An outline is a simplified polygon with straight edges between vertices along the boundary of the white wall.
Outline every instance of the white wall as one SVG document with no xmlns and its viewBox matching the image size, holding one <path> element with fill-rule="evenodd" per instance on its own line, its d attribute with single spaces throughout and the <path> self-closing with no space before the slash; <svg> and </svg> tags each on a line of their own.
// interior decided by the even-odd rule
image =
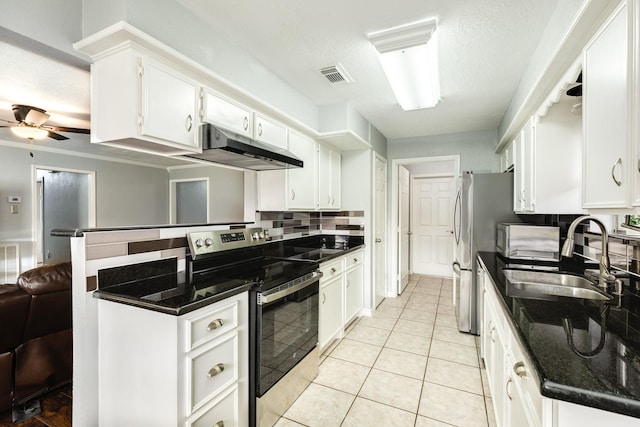
<svg viewBox="0 0 640 427">
<path fill-rule="evenodd" d="M 181 179 L 208 178 L 210 191 L 209 198 L 209 212 L 210 222 L 217 223 L 244 222 L 244 172 L 239 170 L 214 166 L 200 166 L 198 167 L 192 167 L 172 169 L 169 172 L 169 179 Z"/>
<path fill-rule="evenodd" d="M 164 224 L 168 223 L 168 172 L 163 168 L 148 167 L 66 155 L 50 152 L 30 150 L 27 144 L 25 147 L 0 146 L 1 153 L 0 160 L 0 242 L 19 242 L 23 271 L 36 265 L 32 257 L 33 250 L 32 219 L 33 212 L 32 197 L 32 165 L 68 169 L 96 171 L 96 226 L 101 227 Z M 7 199 L 9 195 L 22 196 L 18 214 L 10 214 Z"/>
<path fill-rule="evenodd" d="M 389 140 L 387 144 L 387 159 L 390 166 L 393 159 L 445 156 L 452 155 L 460 155 L 460 170 L 487 171 L 500 172 L 500 157 L 493 152 L 497 143 L 497 134 L 495 130 L 483 131 L 400 139 Z"/>
</svg>

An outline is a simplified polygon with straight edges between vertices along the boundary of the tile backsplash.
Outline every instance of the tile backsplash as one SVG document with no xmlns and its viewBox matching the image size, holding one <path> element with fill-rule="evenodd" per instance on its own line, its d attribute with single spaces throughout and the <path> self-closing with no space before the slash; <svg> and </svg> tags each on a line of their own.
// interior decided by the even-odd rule
<svg viewBox="0 0 640 427">
<path fill-rule="evenodd" d="M 364 211 L 316 212 L 308 212 L 261 211 L 256 213 L 255 225 L 269 231 L 270 240 L 277 240 L 321 234 L 354 235 L 359 236 L 364 236 Z"/>
</svg>

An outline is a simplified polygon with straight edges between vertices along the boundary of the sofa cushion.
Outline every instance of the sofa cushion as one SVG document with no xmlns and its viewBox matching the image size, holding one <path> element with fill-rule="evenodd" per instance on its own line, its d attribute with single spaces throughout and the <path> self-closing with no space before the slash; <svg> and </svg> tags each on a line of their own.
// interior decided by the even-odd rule
<svg viewBox="0 0 640 427">
<path fill-rule="evenodd" d="M 15 285 L 0 285 L 0 353 L 14 350 L 22 341 L 31 299 L 31 296 L 23 292 Z"/>
<path fill-rule="evenodd" d="M 72 378 L 73 341 L 71 329 L 31 340 L 25 343 L 16 349 L 15 376 L 15 402 L 19 404 L 42 395 L 48 391 L 71 382 Z"/>
<path fill-rule="evenodd" d="M 70 291 L 71 287 L 72 272 L 70 261 L 65 263 L 51 264 L 44 265 L 27 271 L 23 273 L 18 277 L 17 284 L 22 290 L 32 295 L 39 295 L 51 292 Z"/>
<path fill-rule="evenodd" d="M 0 413 L 11 408 L 13 397 L 13 351 L 1 354 L 0 355 Z"/>
</svg>

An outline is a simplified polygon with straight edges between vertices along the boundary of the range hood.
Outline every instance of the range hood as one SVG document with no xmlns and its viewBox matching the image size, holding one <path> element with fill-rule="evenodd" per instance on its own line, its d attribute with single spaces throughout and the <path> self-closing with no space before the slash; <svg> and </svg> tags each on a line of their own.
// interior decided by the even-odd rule
<svg viewBox="0 0 640 427">
<path fill-rule="evenodd" d="M 202 153 L 188 154 L 184 156 L 203 160 L 253 170 L 270 170 L 285 169 L 297 167 L 303 167 L 303 162 L 287 150 L 265 144 L 217 127 L 206 122 L 200 128 L 200 140 L 202 144 Z"/>
</svg>

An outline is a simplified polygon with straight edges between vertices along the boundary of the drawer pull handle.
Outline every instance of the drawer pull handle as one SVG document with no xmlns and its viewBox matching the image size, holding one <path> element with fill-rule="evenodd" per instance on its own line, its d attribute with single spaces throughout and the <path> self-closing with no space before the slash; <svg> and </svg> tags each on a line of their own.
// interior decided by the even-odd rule
<svg viewBox="0 0 640 427">
<path fill-rule="evenodd" d="M 322 295 L 322 303 L 324 304 L 326 301 L 326 296 L 324 292 Z"/>
<path fill-rule="evenodd" d="M 258 135 L 261 136 L 262 136 L 263 130 L 262 123 L 259 123 L 258 126 Z"/>
<path fill-rule="evenodd" d="M 212 426 L 214 427 L 224 427 L 224 421 L 218 421 L 217 423 Z"/>
<path fill-rule="evenodd" d="M 514 372 L 521 378 L 526 378 L 527 376 L 527 371 L 524 362 L 519 362 L 515 363 L 513 367 Z"/>
<path fill-rule="evenodd" d="M 188 132 L 190 132 L 192 128 L 193 124 L 193 120 L 191 114 L 189 114 L 186 121 L 186 128 Z"/>
<path fill-rule="evenodd" d="M 216 319 L 209 323 L 207 327 L 207 331 L 212 331 L 221 327 L 224 325 L 224 321 L 221 319 Z"/>
<path fill-rule="evenodd" d="M 243 119 L 243 129 L 246 131 L 248 128 L 249 124 L 248 117 L 245 116 Z"/>
<path fill-rule="evenodd" d="M 225 368 L 223 363 L 219 363 L 213 367 L 208 371 L 208 378 L 211 378 L 223 372 Z"/>
</svg>

